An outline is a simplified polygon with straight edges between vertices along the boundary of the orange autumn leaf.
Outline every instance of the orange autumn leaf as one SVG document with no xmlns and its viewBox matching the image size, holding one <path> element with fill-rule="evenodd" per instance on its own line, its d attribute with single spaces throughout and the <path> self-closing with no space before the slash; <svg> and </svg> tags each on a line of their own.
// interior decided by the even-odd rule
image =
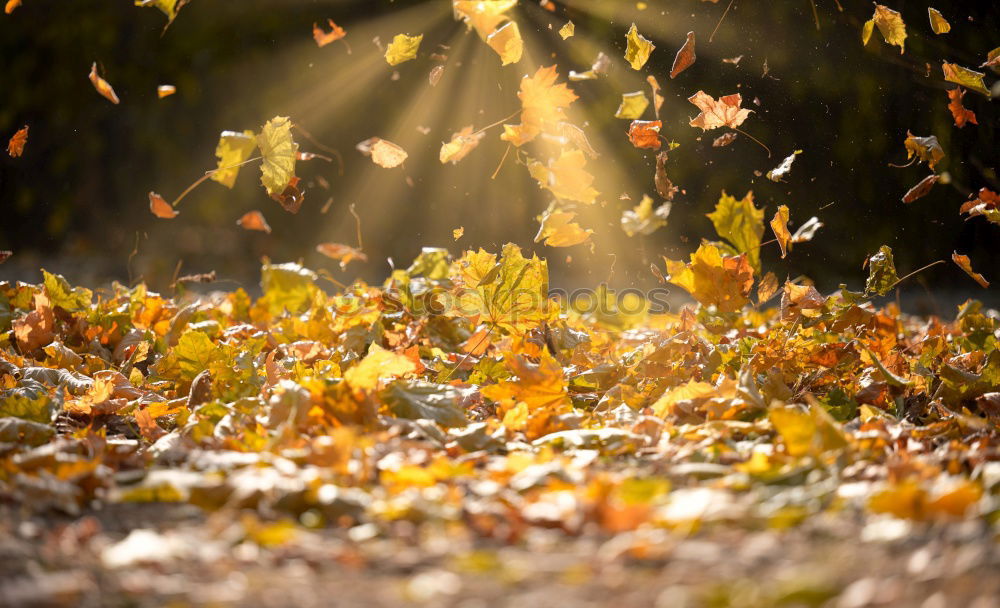
<svg viewBox="0 0 1000 608">
<path fill-rule="evenodd" d="M 990 284 L 983 275 L 973 270 L 971 265 L 971 261 L 968 256 L 959 254 L 957 252 L 953 252 L 952 257 L 952 261 L 961 268 L 964 272 L 981 286 L 984 288 L 989 288 Z"/>
<path fill-rule="evenodd" d="M 661 145 L 659 133 L 663 123 L 659 120 L 651 121 L 634 120 L 630 125 L 628 134 L 630 142 L 637 148 L 648 149 L 659 149 Z"/>
<path fill-rule="evenodd" d="M 22 0 L 8 0 L 5 5 L 4 12 L 9 15 L 18 7 L 22 5 Z"/>
<path fill-rule="evenodd" d="M 670 78 L 673 79 L 682 72 L 695 63 L 696 59 L 695 46 L 695 32 L 687 32 L 687 37 L 683 46 L 678 50 L 673 63 L 670 74 Z"/>
<path fill-rule="evenodd" d="M 963 98 L 965 94 L 965 90 L 960 87 L 959 88 L 948 90 L 947 94 L 950 100 L 948 108 L 951 112 L 955 122 L 955 126 L 962 128 L 968 123 L 974 124 L 978 125 L 976 114 L 972 111 L 965 108 L 963 104 Z"/>
<path fill-rule="evenodd" d="M 168 96 L 172 95 L 176 93 L 176 87 L 172 85 L 159 85 L 157 88 L 157 94 L 159 99 L 162 99 Z"/>
<path fill-rule="evenodd" d="M 361 251 L 355 248 L 339 243 L 321 243 L 316 246 L 316 250 L 327 257 L 339 261 L 341 269 L 345 269 L 348 264 L 355 259 L 364 262 L 369 258 Z"/>
<path fill-rule="evenodd" d="M 261 212 L 256 209 L 245 214 L 237 221 L 237 225 L 247 230 L 261 231 L 270 234 L 272 230 Z"/>
<path fill-rule="evenodd" d="M 327 19 L 327 23 L 330 29 L 329 33 L 324 30 L 314 22 L 313 27 L 313 37 L 318 47 L 322 47 L 333 42 L 341 39 L 346 36 L 346 31 L 335 23 L 332 19 Z"/>
<path fill-rule="evenodd" d="M 114 104 L 119 105 L 120 101 L 113 88 L 105 79 L 98 75 L 96 62 L 95 61 L 89 74 L 89 78 L 96 91 Z"/>
<path fill-rule="evenodd" d="M 29 126 L 25 125 L 10 138 L 7 149 L 9 154 L 13 159 L 21 156 L 28 138 Z"/>
<path fill-rule="evenodd" d="M 501 139 L 509 142 L 518 147 L 536 138 L 542 131 L 555 129 L 566 117 L 564 109 L 578 99 L 571 89 L 564 83 L 556 84 L 558 76 L 555 65 L 547 67 L 540 67 L 532 77 L 525 76 L 521 81 L 518 96 L 522 103 L 521 124 L 515 125 L 505 124 Z"/>
<path fill-rule="evenodd" d="M 695 95 L 691 96 L 688 101 L 698 107 L 702 112 L 689 122 L 691 126 L 700 128 L 705 131 L 721 127 L 735 128 L 742 124 L 751 114 L 752 110 L 740 108 L 742 99 L 739 93 L 721 97 L 717 100 L 702 91 L 698 91 Z"/>
<path fill-rule="evenodd" d="M 792 236 L 787 226 L 789 219 L 789 210 L 787 206 L 781 204 L 770 223 L 781 251 L 781 259 L 785 258 L 792 242 Z"/>
<path fill-rule="evenodd" d="M 156 193 L 151 191 L 149 194 L 150 211 L 157 217 L 163 219 L 172 219 L 179 215 L 178 211 L 166 201 L 163 197 Z"/>
</svg>

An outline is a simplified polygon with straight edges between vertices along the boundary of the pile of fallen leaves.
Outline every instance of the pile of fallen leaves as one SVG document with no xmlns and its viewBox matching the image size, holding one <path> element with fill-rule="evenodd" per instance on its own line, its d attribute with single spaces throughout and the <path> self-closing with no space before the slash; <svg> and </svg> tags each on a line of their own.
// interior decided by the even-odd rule
<svg viewBox="0 0 1000 608">
<path fill-rule="evenodd" d="M 94 293 L 47 272 L 41 285 L 0 283 L 0 498 L 34 513 L 53 509 L 74 514 L 114 502 L 187 502 L 206 509 L 251 509 L 266 519 L 311 527 L 452 521 L 478 536 L 513 543 L 531 526 L 616 533 L 647 526 L 686 530 L 721 521 L 788 527 L 818 513 L 845 512 L 929 521 L 996 517 L 1000 472 L 997 425 L 1000 414 L 1000 318 L 972 300 L 961 307 L 954 321 L 909 318 L 892 305 L 877 309 L 870 300 L 898 283 L 888 247 L 871 258 L 867 290 L 823 295 L 809 285 L 759 286 L 780 293 L 780 306 L 765 310 L 747 300 L 754 276 L 749 260 L 705 243 L 688 264 L 666 261 L 673 280 L 691 291 L 701 305 L 659 315 L 581 312 L 548 296 L 546 263 L 509 244 L 499 255 L 473 250 L 454 260 L 446 250 L 427 250 L 379 287 L 359 283 L 331 294 L 320 287 L 318 274 L 296 264 L 264 264 L 259 299 L 241 290 L 167 298 L 140 286 Z"/>
</svg>

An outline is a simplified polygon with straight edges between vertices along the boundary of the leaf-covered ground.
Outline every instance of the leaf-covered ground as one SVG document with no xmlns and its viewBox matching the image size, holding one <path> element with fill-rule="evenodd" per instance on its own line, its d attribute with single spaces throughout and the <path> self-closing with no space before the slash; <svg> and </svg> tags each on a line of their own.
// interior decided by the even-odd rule
<svg viewBox="0 0 1000 608">
<path fill-rule="evenodd" d="M 501 255 L 470 251 L 457 260 L 432 249 L 378 287 L 356 284 L 345 292 L 326 293 L 309 270 L 293 264 L 264 266 L 260 299 L 239 291 L 165 298 L 140 286 L 93 293 L 46 272 L 43 284 L 2 285 L 0 321 L 9 327 L 0 354 L 0 495 L 3 499 L 5 599 L 60 601 L 116 597 L 153 604 L 172 599 L 281 605 L 292 587 L 284 576 L 310 583 L 303 596 L 318 602 L 358 575 L 367 585 L 346 590 L 343 602 L 457 601 L 468 596 L 547 601 L 566 595 L 582 606 L 633 593 L 641 604 L 678 593 L 696 603 L 750 605 L 868 601 L 919 603 L 931 589 L 948 606 L 996 591 L 982 577 L 992 567 L 1000 474 L 996 448 L 1000 393 L 999 320 L 972 301 L 953 320 L 911 318 L 846 290 L 827 296 L 788 283 L 776 309 L 721 312 L 714 306 L 661 315 L 581 314 L 545 298 L 546 264 L 508 245 Z"/>
</svg>

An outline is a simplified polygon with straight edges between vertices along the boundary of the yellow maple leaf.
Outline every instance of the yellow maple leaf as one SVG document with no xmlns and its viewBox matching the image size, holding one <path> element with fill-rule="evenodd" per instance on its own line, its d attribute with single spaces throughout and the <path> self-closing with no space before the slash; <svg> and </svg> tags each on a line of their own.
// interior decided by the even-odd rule
<svg viewBox="0 0 1000 608">
<path fill-rule="evenodd" d="M 555 84 L 558 77 L 555 65 L 547 67 L 540 67 L 532 77 L 525 76 L 521 81 L 518 96 L 522 104 L 521 125 L 505 125 L 501 139 L 510 142 L 517 147 L 532 140 L 545 130 L 557 130 L 559 123 L 566 118 L 564 109 L 574 102 L 578 98 L 565 83 Z"/>
<path fill-rule="evenodd" d="M 524 258 L 519 247 L 513 244 L 506 244 L 500 258 L 481 249 L 477 252 L 469 251 L 457 262 L 456 284 L 458 299 L 457 314 L 471 318 L 482 319 L 497 327 L 510 332 L 519 333 L 536 326 L 549 318 L 550 310 L 548 299 L 548 271 L 546 262 L 534 256 L 530 259 Z"/>
<path fill-rule="evenodd" d="M 366 356 L 359 362 L 344 373 L 344 381 L 354 389 L 360 391 L 368 391 L 375 390 L 382 379 L 399 377 L 417 371 L 417 366 L 409 357 L 392 352 L 372 343 Z"/>
<path fill-rule="evenodd" d="M 486 41 L 489 46 L 499 55 L 504 66 L 519 62 L 523 53 L 524 44 L 519 29 L 518 25 L 515 21 L 510 21 L 497 29 L 487 37 Z"/>
<path fill-rule="evenodd" d="M 415 36 L 410 36 L 402 33 L 396 35 L 388 46 L 385 53 L 385 59 L 390 66 L 395 66 L 402 63 L 416 58 L 423 36 L 422 34 Z"/>
<path fill-rule="evenodd" d="M 589 229 L 583 229 L 578 223 L 571 221 L 577 216 L 575 212 L 562 211 L 553 205 L 537 218 L 540 223 L 540 228 L 534 240 L 536 242 L 544 241 L 547 246 L 554 247 L 567 247 L 577 245 L 587 241 L 594 232 Z"/>
<path fill-rule="evenodd" d="M 262 158 L 261 168 L 262 176 L 261 181 L 269 195 L 281 194 L 295 176 L 295 165 L 299 146 L 294 141 L 291 133 L 292 121 L 287 117 L 275 117 L 266 123 L 257 137 L 257 144 L 260 150 Z"/>
<path fill-rule="evenodd" d="M 567 150 L 563 149 L 558 159 L 551 160 L 547 167 L 538 161 L 529 161 L 528 167 L 531 174 L 539 183 L 540 187 L 548 190 L 558 198 L 589 204 L 593 204 L 600 193 L 592 187 L 595 177 L 585 170 L 587 159 L 581 150 Z"/>
<path fill-rule="evenodd" d="M 745 255 L 735 256 L 724 256 L 717 246 L 705 243 L 701 245 L 695 253 L 690 256 L 690 263 L 665 259 L 666 266 L 669 276 L 668 281 L 683 288 L 702 304 L 708 306 L 716 306 L 720 312 L 734 312 L 740 310 L 748 301 L 748 296 L 753 286 L 753 271 Z"/>
<path fill-rule="evenodd" d="M 222 132 L 215 153 L 218 159 L 217 168 L 211 175 L 211 179 L 231 189 L 233 187 L 240 170 L 240 164 L 248 159 L 257 145 L 256 135 L 250 129 L 241 132 L 226 131 Z"/>
<path fill-rule="evenodd" d="M 867 44 L 876 25 L 887 43 L 901 48 L 900 53 L 903 54 L 905 41 L 907 36 L 905 24 L 901 17 L 900 13 L 880 4 L 876 4 L 873 17 L 863 25 L 862 39 L 863 45 Z"/>
<path fill-rule="evenodd" d="M 759 273 L 761 269 L 760 260 L 760 244 L 764 229 L 763 221 L 764 217 L 764 210 L 756 208 L 754 204 L 752 191 L 748 192 L 743 199 L 739 200 L 723 191 L 714 211 L 706 216 L 712 221 L 718 235 L 730 244 L 734 249 L 733 254 L 746 254 L 751 267 Z"/>
<path fill-rule="evenodd" d="M 725 126 L 731 128 L 735 128 L 741 125 L 749 116 L 752 110 L 740 108 L 742 99 L 739 93 L 721 97 L 717 100 L 700 90 L 687 100 L 697 106 L 702 112 L 689 122 L 691 126 L 698 127 L 706 131 Z"/>
</svg>

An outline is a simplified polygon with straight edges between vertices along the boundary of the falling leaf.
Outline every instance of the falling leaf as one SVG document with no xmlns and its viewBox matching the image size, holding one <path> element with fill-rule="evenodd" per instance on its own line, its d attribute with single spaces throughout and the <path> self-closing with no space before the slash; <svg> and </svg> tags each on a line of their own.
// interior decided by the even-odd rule
<svg viewBox="0 0 1000 608">
<path fill-rule="evenodd" d="M 976 114 L 972 111 L 964 108 L 963 101 L 965 90 L 960 87 L 946 91 L 950 100 L 948 107 L 951 112 L 955 122 L 955 126 L 962 128 L 968 123 L 974 124 L 978 124 Z"/>
<path fill-rule="evenodd" d="M 486 42 L 500 57 L 501 61 L 504 66 L 519 62 L 522 56 L 524 47 L 518 24 L 511 20 L 488 36 Z"/>
<path fill-rule="evenodd" d="M 903 196 L 902 201 L 905 203 L 911 203 L 927 195 L 935 184 L 939 181 L 941 175 L 935 174 L 931 174 L 920 181 Z"/>
<path fill-rule="evenodd" d="M 304 194 L 299 188 L 300 178 L 293 176 L 283 190 L 279 193 L 271 194 L 270 197 L 281 205 L 288 212 L 294 214 L 299 211 L 304 201 Z"/>
<path fill-rule="evenodd" d="M 410 36 L 406 34 L 397 34 L 387 48 L 385 54 L 386 62 L 391 66 L 395 66 L 405 62 L 416 58 L 423 36 L 422 34 L 415 36 Z"/>
<path fill-rule="evenodd" d="M 95 89 L 100 94 L 114 104 L 119 104 L 120 101 L 111 85 L 104 79 L 97 74 L 97 63 L 93 62 L 91 72 L 90 70 L 89 78 Z"/>
<path fill-rule="evenodd" d="M 152 7 L 156 8 L 166 15 L 168 22 L 164 29 L 172 23 L 180 10 L 190 0 L 135 0 L 135 6 L 144 7 Z"/>
<path fill-rule="evenodd" d="M 268 194 L 272 196 L 285 190 L 295 175 L 295 163 L 298 151 L 298 146 L 293 140 L 291 132 L 292 123 L 289 118 L 279 116 L 268 121 L 256 138 L 258 147 L 262 156 L 261 171 L 262 175 L 261 182 L 265 187 Z"/>
<path fill-rule="evenodd" d="M 540 187 L 549 190 L 552 194 L 561 199 L 590 204 L 595 202 L 599 192 L 592 187 L 595 177 L 586 171 L 586 158 L 581 150 L 568 150 L 564 149 L 561 153 L 559 158 L 551 160 L 547 166 L 537 161 L 529 161 L 528 166 L 530 173 L 539 183 Z"/>
<path fill-rule="evenodd" d="M 176 87 L 172 85 L 159 85 L 157 88 L 157 95 L 160 100 L 176 93 Z"/>
<path fill-rule="evenodd" d="M 464 227 L 460 227 L 453 229 L 452 234 L 455 241 L 461 239 L 464 234 Z"/>
<path fill-rule="evenodd" d="M 408 157 L 407 152 L 399 146 L 387 140 L 377 138 L 371 146 L 371 156 L 374 163 L 381 167 L 389 169 L 400 166 Z"/>
<path fill-rule="evenodd" d="M 818 229 L 822 228 L 824 224 L 816 217 L 812 217 L 800 226 L 792 236 L 791 243 L 795 244 L 810 241 L 814 236 Z"/>
<path fill-rule="evenodd" d="M 163 219 L 174 219 L 179 213 L 176 209 L 169 204 L 162 196 L 154 192 L 150 192 L 148 196 L 150 207 L 150 211 L 157 217 Z"/>
<path fill-rule="evenodd" d="M 928 15 L 933 32 L 938 35 L 946 33 L 951 30 L 951 26 L 939 10 L 928 6 Z"/>
<path fill-rule="evenodd" d="M 663 96 L 660 92 L 661 88 L 659 83 L 654 75 L 648 75 L 647 80 L 652 90 L 653 97 L 654 113 L 657 119 L 659 119 L 659 113 L 665 100 Z"/>
<path fill-rule="evenodd" d="M 712 147 L 724 147 L 729 145 L 733 143 L 738 137 L 738 133 L 734 132 L 729 132 L 724 134 L 713 140 Z"/>
<path fill-rule="evenodd" d="M 752 191 L 747 193 L 743 199 L 739 200 L 723 192 L 714 211 L 706 216 L 712 221 L 718 235 L 732 245 L 736 253 L 745 254 L 750 266 L 758 273 L 760 272 L 760 244 L 764 229 L 764 210 L 756 208 L 754 204 Z"/>
<path fill-rule="evenodd" d="M 615 114 L 615 118 L 631 120 L 639 119 L 649 106 L 649 101 L 644 92 L 640 91 L 623 94 L 621 103 Z"/>
<path fill-rule="evenodd" d="M 986 68 L 988 67 L 996 72 L 1000 70 L 1000 46 L 988 52 L 986 61 L 978 67 Z"/>
<path fill-rule="evenodd" d="M 568 21 L 565 25 L 560 28 L 559 33 L 563 40 L 565 40 L 571 37 L 575 34 L 575 26 L 572 21 Z"/>
<path fill-rule="evenodd" d="M 339 261 L 342 271 L 352 260 L 357 260 L 364 262 L 368 260 L 367 255 L 355 248 L 339 243 L 321 243 L 316 246 L 316 250 L 320 253 L 329 258 Z"/>
<path fill-rule="evenodd" d="M 937 163 L 945 156 L 944 152 L 935 136 L 919 137 L 915 136 L 908 131 L 904 145 L 907 151 L 907 160 L 915 157 L 923 162 L 927 162 L 930 169 L 934 169 Z"/>
<path fill-rule="evenodd" d="M 636 234 L 649 235 L 661 228 L 666 226 L 671 209 L 671 202 L 665 202 L 654 209 L 652 197 L 644 195 L 639 204 L 631 210 L 625 210 L 622 214 L 620 222 L 623 230 L 630 238 Z"/>
<path fill-rule="evenodd" d="M 787 227 L 789 219 L 789 209 L 785 204 L 778 207 L 774 216 L 770 222 L 770 225 L 778 243 L 781 251 L 781 258 L 784 259 L 792 243 L 792 236 Z"/>
<path fill-rule="evenodd" d="M 657 154 L 655 167 L 654 182 L 657 192 L 663 199 L 671 201 L 679 190 L 672 182 L 667 175 L 666 170 L 666 166 L 669 156 L 667 151 L 662 151 Z"/>
<path fill-rule="evenodd" d="M 484 132 L 473 133 L 472 125 L 464 127 L 461 131 L 452 135 L 452 139 L 448 142 L 443 144 L 440 151 L 439 159 L 442 164 L 449 163 L 456 164 L 467 156 L 470 152 L 476 148 L 485 135 Z"/>
<path fill-rule="evenodd" d="M 625 58 L 634 70 L 640 70 L 646 63 L 655 47 L 653 43 L 639 34 L 635 24 L 633 23 L 627 34 L 627 46 Z"/>
<path fill-rule="evenodd" d="M 567 118 L 564 110 L 578 98 L 565 83 L 556 84 L 558 74 L 554 65 L 547 67 L 540 67 L 533 76 L 521 78 L 518 96 L 522 105 L 521 124 L 515 125 L 505 124 L 501 139 L 510 142 L 517 147 L 534 139 L 544 131 L 557 129 L 559 124 Z"/>
<path fill-rule="evenodd" d="M 673 79 L 682 72 L 695 63 L 696 59 L 695 46 L 695 34 L 693 31 L 688 33 L 684 45 L 678 51 L 674 59 L 669 78 Z"/>
<path fill-rule="evenodd" d="M 457 262 L 457 281 L 462 289 L 459 293 L 458 311 L 464 316 L 483 320 L 498 328 L 514 333 L 520 334 L 548 317 L 548 270 L 546 262 L 533 255 L 531 259 L 524 258 L 519 247 L 512 244 L 506 244 L 500 258 L 481 249 L 477 252 L 469 251 Z"/>
<path fill-rule="evenodd" d="M 592 65 L 590 70 L 586 72 L 580 73 L 573 71 L 569 72 L 569 80 L 573 81 L 592 80 L 608 73 L 611 66 L 611 60 L 605 53 L 599 52 Z"/>
<path fill-rule="evenodd" d="M 743 54 L 735 57 L 729 58 L 723 58 L 721 62 L 737 66 L 738 66 L 740 62 L 744 57 Z"/>
<path fill-rule="evenodd" d="M 584 229 L 572 220 L 576 217 L 576 212 L 562 211 L 553 205 L 537 218 L 540 224 L 539 230 L 535 237 L 534 242 L 540 242 L 544 241 L 545 245 L 552 247 L 568 247 L 577 245 L 587 241 L 594 230 Z"/>
<path fill-rule="evenodd" d="M 702 244 L 695 253 L 691 254 L 689 263 L 674 261 L 665 258 L 667 271 L 669 275 L 668 281 L 688 291 L 697 301 L 706 306 L 716 306 L 721 313 L 736 312 L 748 303 L 748 297 L 753 285 L 753 269 L 749 264 L 745 255 L 733 256 L 724 256 L 719 248 L 711 244 Z"/>
<path fill-rule="evenodd" d="M 429 71 L 428 79 L 429 83 L 432 87 L 437 85 L 440 81 L 444 73 L 445 69 L 444 65 L 437 65 Z"/>
<path fill-rule="evenodd" d="M 969 218 L 981 215 L 985 217 L 991 222 L 1000 225 L 1000 195 L 984 187 L 960 207 L 960 213 L 967 213 Z"/>
<path fill-rule="evenodd" d="M 739 108 L 743 100 L 738 93 L 721 97 L 718 101 L 701 90 L 687 100 L 698 107 L 702 112 L 689 122 L 691 126 L 700 128 L 705 131 L 721 127 L 737 128 L 748 118 L 752 110 Z"/>
<path fill-rule="evenodd" d="M 18 130 L 10 139 L 8 143 L 7 150 L 10 157 L 15 158 L 20 157 L 22 154 L 28 138 L 29 126 L 27 125 Z"/>
<path fill-rule="evenodd" d="M 782 182 L 790 171 L 797 156 L 802 153 L 802 150 L 796 150 L 782 161 L 779 166 L 767 173 L 766 176 L 769 180 L 776 182 Z"/>
<path fill-rule="evenodd" d="M 258 143 L 255 132 L 246 130 L 241 133 L 230 131 L 223 131 L 220 136 L 215 153 L 218 160 L 216 170 L 211 174 L 211 179 L 231 189 L 234 185 L 240 170 L 240 165 L 247 160 L 257 147 Z"/>
<path fill-rule="evenodd" d="M 770 300 L 778 291 L 780 286 L 776 277 L 773 272 L 767 272 L 759 282 L 757 290 L 757 305 L 760 306 Z"/>
<path fill-rule="evenodd" d="M 984 277 L 982 274 L 973 271 L 970 259 L 968 256 L 959 254 L 957 252 L 953 252 L 952 257 L 952 261 L 957 265 L 969 276 L 984 288 L 989 288 L 990 284 Z"/>
<path fill-rule="evenodd" d="M 659 133 L 662 126 L 662 122 L 658 120 L 654 121 L 642 121 L 636 120 L 631 123 L 629 129 L 628 134 L 630 142 L 637 148 L 648 149 L 659 149 L 661 145 Z"/>
<path fill-rule="evenodd" d="M 490 34 L 494 32 L 500 24 L 509 19 L 505 13 L 517 5 L 518 0 L 493 0 L 487 3 L 480 0 L 453 0 L 452 4 L 456 19 L 462 19 L 468 27 L 476 30 L 482 40 L 486 40 Z"/>
<path fill-rule="evenodd" d="M 237 222 L 237 225 L 247 230 L 261 231 L 269 234 L 271 233 L 271 229 L 262 213 L 256 209 L 241 216 Z"/>
<path fill-rule="evenodd" d="M 876 25 L 887 44 L 899 46 L 901 55 L 904 51 L 905 40 L 907 36 L 904 22 L 899 13 L 883 5 L 876 4 L 873 18 L 864 24 L 862 38 L 863 46 L 867 44 Z"/>
<path fill-rule="evenodd" d="M 7 0 L 4 11 L 6 15 L 12 14 L 14 10 L 22 4 L 22 0 Z"/>
<path fill-rule="evenodd" d="M 13 252 L 9 250 L 0 250 L 0 263 L 3 263 L 7 261 L 13 254 Z"/>
<path fill-rule="evenodd" d="M 943 62 L 942 67 L 945 80 L 959 85 L 984 95 L 989 98 L 991 95 L 990 91 L 985 85 L 983 80 L 985 74 L 951 63 Z"/>
<path fill-rule="evenodd" d="M 325 31 L 314 22 L 312 31 L 313 37 L 318 47 L 323 47 L 346 36 L 346 31 L 335 23 L 332 19 L 327 19 L 327 24 L 330 29 L 329 33 Z"/>
<path fill-rule="evenodd" d="M 869 266 L 869 276 L 866 283 L 865 294 L 873 293 L 883 297 L 892 290 L 898 282 L 898 276 L 895 267 L 891 248 L 884 244 L 876 254 L 869 257 L 867 262 Z"/>
</svg>

